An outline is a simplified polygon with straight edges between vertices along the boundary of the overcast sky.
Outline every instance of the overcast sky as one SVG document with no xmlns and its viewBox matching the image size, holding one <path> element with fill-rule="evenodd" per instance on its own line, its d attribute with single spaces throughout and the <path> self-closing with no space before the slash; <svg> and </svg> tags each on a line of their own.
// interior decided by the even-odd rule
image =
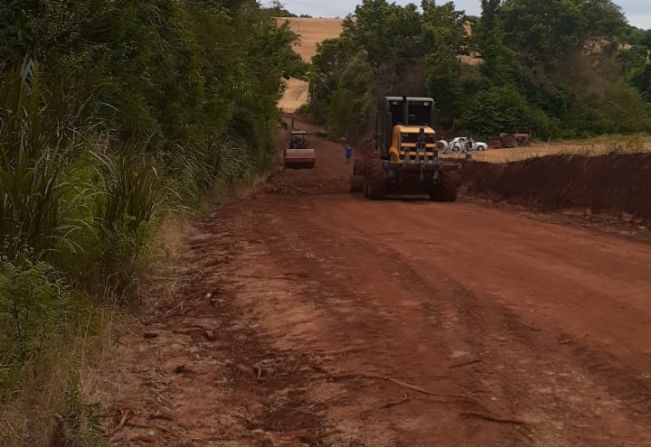
<svg viewBox="0 0 651 447">
<path fill-rule="evenodd" d="M 292 12 L 296 14 L 308 14 L 313 16 L 330 17 L 343 17 L 354 11 L 355 5 L 360 2 L 354 0 L 280 0 Z M 651 29 L 651 0 L 615 0 L 623 9 L 631 24 L 640 28 Z M 463 9 L 469 14 L 479 15 L 480 9 L 480 0 L 457 0 L 454 2 L 458 9 Z M 396 3 L 403 4 L 410 3 L 406 0 L 397 0 Z M 267 0 L 263 0 L 264 4 L 272 3 Z M 411 2 L 419 4 L 420 0 Z"/>
</svg>

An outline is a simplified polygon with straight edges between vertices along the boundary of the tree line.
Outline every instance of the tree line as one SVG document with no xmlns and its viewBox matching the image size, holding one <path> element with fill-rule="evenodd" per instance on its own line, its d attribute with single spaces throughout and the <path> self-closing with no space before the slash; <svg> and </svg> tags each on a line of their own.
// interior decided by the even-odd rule
<svg viewBox="0 0 651 447">
<path fill-rule="evenodd" d="M 413 4 L 402 6 L 382 0 L 364 0 L 344 22 L 342 36 L 323 42 L 313 60 L 310 112 L 334 134 L 352 137 L 362 135 L 373 125 L 376 102 L 384 95 L 423 94 L 434 97 L 437 103 L 437 125 L 444 130 L 471 132 L 484 137 L 492 137 L 501 132 L 530 132 L 537 138 L 574 138 L 606 133 L 631 133 L 651 130 L 651 67 L 647 58 L 651 47 L 651 32 L 630 27 L 619 7 L 609 0 L 483 0 L 481 17 L 472 17 L 456 9 L 453 2 L 438 4 L 432 0 L 424 0 L 419 8 Z"/>
</svg>

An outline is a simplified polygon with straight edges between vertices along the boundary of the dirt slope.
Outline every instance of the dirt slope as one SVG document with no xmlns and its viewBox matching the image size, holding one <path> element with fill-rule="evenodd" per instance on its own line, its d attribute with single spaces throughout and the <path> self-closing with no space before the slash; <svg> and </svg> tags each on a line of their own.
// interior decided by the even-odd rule
<svg viewBox="0 0 651 447">
<path fill-rule="evenodd" d="M 338 19 L 283 18 L 278 18 L 278 23 L 282 23 L 287 22 L 293 31 L 300 35 L 300 40 L 294 45 L 294 49 L 306 62 L 310 62 L 312 58 L 316 53 L 317 45 L 324 40 L 339 37 L 342 27 L 342 20 Z M 295 79 L 290 79 L 287 83 L 287 88 L 279 103 L 279 107 L 285 112 L 292 113 L 301 106 L 308 102 L 309 86 L 307 82 Z"/>
<path fill-rule="evenodd" d="M 146 325 L 124 344 L 137 350 L 116 408 L 114 445 L 209 446 L 426 446 L 439 445 L 496 446 L 651 445 L 651 275 L 651 246 L 585 230 L 548 223 L 466 201 L 454 204 L 407 201 L 369 202 L 344 193 L 347 172 L 340 145 L 317 140 L 318 171 L 281 171 L 261 193 L 208 214 L 188 236 L 178 264 L 184 268 L 182 288 L 168 300 L 162 295 Z M 293 183 L 305 194 L 289 194 Z"/>
<path fill-rule="evenodd" d="M 587 209 L 598 212 L 619 215 L 627 215 L 651 221 L 651 154 L 614 154 L 586 157 L 571 155 L 557 155 L 537 158 L 511 163 L 498 164 L 483 162 L 466 162 L 463 174 L 469 190 L 473 194 L 496 197 L 510 202 L 539 207 L 546 210 L 575 209 Z"/>
</svg>

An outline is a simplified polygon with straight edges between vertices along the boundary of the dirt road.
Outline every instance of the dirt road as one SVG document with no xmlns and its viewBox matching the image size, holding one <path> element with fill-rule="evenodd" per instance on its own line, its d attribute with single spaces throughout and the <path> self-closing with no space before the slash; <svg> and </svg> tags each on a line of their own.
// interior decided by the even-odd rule
<svg viewBox="0 0 651 447">
<path fill-rule="evenodd" d="M 115 445 L 215 446 L 234 445 L 411 446 L 498 446 L 651 445 L 651 245 L 515 214 L 466 200 L 451 205 L 415 200 L 372 202 L 345 193 L 349 167 L 343 165 L 341 145 L 317 140 L 318 168 L 314 171 L 282 171 L 254 196 L 222 208 L 204 219 L 188 237 L 179 265 L 184 266 L 184 284 L 172 300 L 161 300 L 146 328 L 137 359 L 129 373 L 131 386 L 118 408 L 131 414 L 114 435 Z"/>
</svg>

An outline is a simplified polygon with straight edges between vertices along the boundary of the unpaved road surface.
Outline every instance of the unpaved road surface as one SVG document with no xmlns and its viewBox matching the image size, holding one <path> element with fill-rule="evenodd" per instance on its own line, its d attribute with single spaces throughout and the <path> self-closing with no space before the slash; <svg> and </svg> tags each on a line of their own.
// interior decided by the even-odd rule
<svg viewBox="0 0 651 447">
<path fill-rule="evenodd" d="M 418 200 L 372 202 L 346 194 L 349 166 L 343 165 L 341 145 L 317 140 L 318 166 L 314 171 L 282 171 L 255 195 L 210 213 L 188 234 L 178 262 L 184 282 L 171 298 L 157 300 L 147 325 L 126 344 L 139 347 L 128 369 L 122 400 L 116 403 L 114 445 L 215 446 L 281 445 L 340 446 L 636 446 L 651 445 L 651 245 L 610 235 L 514 214 L 465 199 L 450 205 Z"/>
</svg>

